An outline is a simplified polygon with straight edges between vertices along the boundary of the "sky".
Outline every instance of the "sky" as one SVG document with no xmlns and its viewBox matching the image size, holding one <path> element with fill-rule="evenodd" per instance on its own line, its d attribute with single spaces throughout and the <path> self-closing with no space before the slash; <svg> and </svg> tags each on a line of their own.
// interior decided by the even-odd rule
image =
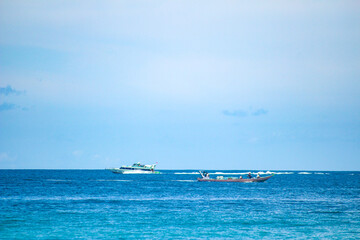
<svg viewBox="0 0 360 240">
<path fill-rule="evenodd" d="M 0 169 L 101 169 L 141 162 L 147 164 L 158 162 L 158 169 L 209 169 L 307 170 L 360 171 L 360 1 L 320 1 L 316 0 L 292 1 L 231 1 L 227 0 L 169 1 L 67 1 L 1 0 L 0 5 Z"/>
</svg>

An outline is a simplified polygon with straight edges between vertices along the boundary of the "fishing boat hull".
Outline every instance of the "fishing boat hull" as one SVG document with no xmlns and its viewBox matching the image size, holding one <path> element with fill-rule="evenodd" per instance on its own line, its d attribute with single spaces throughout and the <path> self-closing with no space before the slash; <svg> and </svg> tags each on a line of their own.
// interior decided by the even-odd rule
<svg viewBox="0 0 360 240">
<path fill-rule="evenodd" d="M 228 178 L 230 179 L 213 179 L 207 178 L 209 179 L 203 178 L 198 178 L 196 179 L 200 182 L 247 182 L 263 182 L 267 180 L 273 176 L 268 176 L 266 177 L 255 178 L 247 179 L 242 179 L 238 178 L 234 179 Z"/>
</svg>

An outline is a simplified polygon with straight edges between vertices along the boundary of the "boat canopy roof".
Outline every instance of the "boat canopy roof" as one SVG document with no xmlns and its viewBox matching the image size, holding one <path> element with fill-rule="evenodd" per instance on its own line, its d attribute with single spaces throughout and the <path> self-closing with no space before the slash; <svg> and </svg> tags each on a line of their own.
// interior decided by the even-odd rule
<svg viewBox="0 0 360 240">
<path fill-rule="evenodd" d="M 122 169 L 127 168 L 127 169 L 131 168 L 138 169 L 154 169 L 156 165 L 157 164 L 149 165 L 144 165 L 139 162 L 137 163 L 135 163 L 131 166 L 123 166 L 121 167 Z"/>
</svg>

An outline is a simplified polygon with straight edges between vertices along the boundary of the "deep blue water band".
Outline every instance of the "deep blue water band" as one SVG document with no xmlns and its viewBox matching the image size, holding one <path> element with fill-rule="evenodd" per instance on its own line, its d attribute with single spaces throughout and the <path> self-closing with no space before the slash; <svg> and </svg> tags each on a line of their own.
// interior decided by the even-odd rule
<svg viewBox="0 0 360 240">
<path fill-rule="evenodd" d="M 177 238 L 206 239 L 212 238 L 227 239 L 256 239 L 263 238 L 274 239 L 313 238 L 354 239 L 360 236 L 360 172 L 277 172 L 274 177 L 263 183 L 220 183 L 198 182 L 196 171 L 164 171 L 159 175 L 128 175 L 116 174 L 103 170 L 0 170 L 0 239 L 7 239 L 131 239 L 148 238 L 164 239 Z M 209 171 L 211 177 L 213 172 L 223 172 L 233 176 L 247 171 L 219 171 Z"/>
</svg>

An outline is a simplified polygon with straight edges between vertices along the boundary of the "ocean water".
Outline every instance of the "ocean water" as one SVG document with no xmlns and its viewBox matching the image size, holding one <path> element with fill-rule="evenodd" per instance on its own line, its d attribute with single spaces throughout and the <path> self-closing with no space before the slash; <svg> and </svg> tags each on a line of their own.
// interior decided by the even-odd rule
<svg viewBox="0 0 360 240">
<path fill-rule="evenodd" d="M 174 171 L 165 171 L 160 175 L 122 175 L 103 170 L 0 170 L 0 239 L 161 239 L 310 239 L 360 239 L 360 172 L 302 172 L 290 171 L 276 172 L 274 177 L 263 183 L 222 183 L 196 182 L 198 175 L 195 171 L 178 170 Z M 219 171 L 208 171 L 213 178 L 218 175 L 233 176 L 239 173 L 246 174 L 247 171 Z"/>
</svg>

